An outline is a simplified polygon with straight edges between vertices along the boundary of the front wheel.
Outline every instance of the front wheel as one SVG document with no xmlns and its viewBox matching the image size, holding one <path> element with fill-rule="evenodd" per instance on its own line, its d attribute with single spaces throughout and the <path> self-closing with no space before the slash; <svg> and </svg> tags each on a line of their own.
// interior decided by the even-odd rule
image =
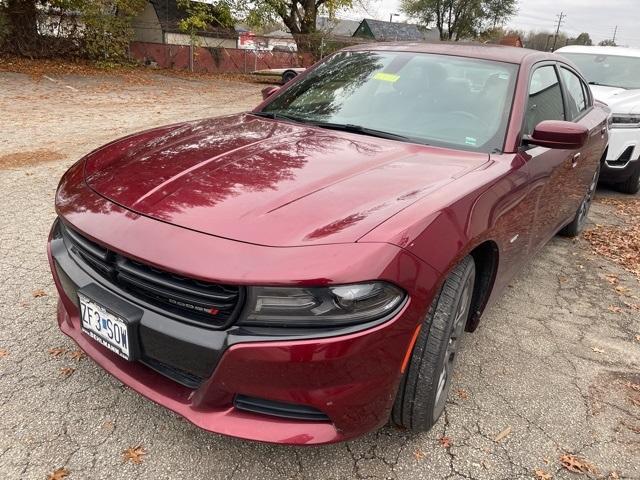
<svg viewBox="0 0 640 480">
<path fill-rule="evenodd" d="M 399 387 L 392 413 L 392 421 L 399 426 L 419 431 L 429 430 L 435 423 L 443 412 L 451 384 L 453 369 L 457 360 L 460 340 L 469 316 L 475 281 L 475 264 L 472 256 L 466 256 L 448 276 L 441 290 L 430 306 Z"/>
</svg>

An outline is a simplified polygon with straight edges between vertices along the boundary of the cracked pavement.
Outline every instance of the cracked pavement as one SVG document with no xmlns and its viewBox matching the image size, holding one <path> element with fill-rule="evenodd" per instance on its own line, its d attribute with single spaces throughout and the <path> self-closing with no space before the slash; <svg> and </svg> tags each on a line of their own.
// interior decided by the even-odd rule
<svg viewBox="0 0 640 480">
<path fill-rule="evenodd" d="M 96 77 L 67 76 L 36 80 L 20 74 L 0 72 L 0 189 L 2 196 L 0 227 L 0 471 L 6 479 L 43 479 L 56 468 L 67 467 L 70 479 L 280 479 L 339 479 L 362 478 L 401 479 L 497 479 L 534 478 L 534 469 L 542 469 L 557 478 L 578 478 L 560 466 L 559 455 L 573 453 L 597 466 L 601 479 L 616 471 L 620 478 L 640 478 L 640 398 L 629 385 L 640 384 L 640 314 L 625 307 L 623 301 L 640 303 L 639 281 L 607 259 L 593 255 L 585 241 L 556 238 L 524 268 L 497 303 L 485 313 L 478 331 L 466 336 L 445 414 L 429 433 L 413 434 L 390 426 L 351 442 L 328 446 L 295 448 L 252 443 L 207 433 L 126 388 L 87 358 L 75 359 L 70 354 L 78 348 L 58 330 L 55 319 L 56 295 L 45 256 L 46 236 L 54 218 L 53 197 L 59 177 L 80 156 L 114 138 L 152 126 L 249 109 L 259 102 L 262 85 L 219 79 L 169 77 L 151 73 L 145 82 L 130 82 L 116 75 Z M 617 222 L 613 207 L 595 203 L 591 219 L 602 224 Z M 141 465 L 123 461 L 122 451 L 141 444 L 147 452 Z M 495 437 L 509 427 L 511 432 L 498 443 Z M 55 357 L 49 349 L 65 349 Z M 622 312 L 611 311 L 608 306 L 622 307 Z M 616 195 L 600 189 L 599 196 Z M 614 286 L 606 276 L 618 279 Z"/>
</svg>

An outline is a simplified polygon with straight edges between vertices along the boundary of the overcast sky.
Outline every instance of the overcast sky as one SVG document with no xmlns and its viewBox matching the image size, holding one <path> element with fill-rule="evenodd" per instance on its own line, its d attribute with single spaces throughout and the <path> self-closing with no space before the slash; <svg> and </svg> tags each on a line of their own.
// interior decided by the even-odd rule
<svg viewBox="0 0 640 480">
<path fill-rule="evenodd" d="M 607 38 L 612 38 L 616 24 L 618 28 L 616 42 L 620 45 L 626 45 L 640 48 L 640 0 L 519 0 L 518 14 L 506 26 L 527 30 L 555 30 L 558 15 L 562 11 L 567 15 L 561 30 L 573 37 L 582 32 L 588 32 L 595 43 Z M 342 15 L 346 18 L 360 19 L 364 16 L 368 16 L 382 20 L 388 20 L 390 13 L 399 12 L 400 0 L 366 0 L 369 5 L 367 13 L 354 9 Z M 404 20 L 404 16 L 394 17 L 394 21 Z"/>
</svg>

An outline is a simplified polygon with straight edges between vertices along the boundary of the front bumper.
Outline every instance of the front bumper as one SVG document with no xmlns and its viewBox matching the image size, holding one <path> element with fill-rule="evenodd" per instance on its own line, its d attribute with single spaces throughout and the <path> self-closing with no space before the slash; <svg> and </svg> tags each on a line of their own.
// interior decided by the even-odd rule
<svg viewBox="0 0 640 480">
<path fill-rule="evenodd" d="M 617 183 L 624 182 L 640 169 L 640 129 L 634 129 L 612 128 L 609 132 L 609 145 L 607 149 L 605 158 L 601 168 L 600 181 L 608 183 Z"/>
<path fill-rule="evenodd" d="M 385 244 L 355 244 L 279 249 L 240 243 L 194 232 L 136 215 L 104 199 L 80 184 L 67 189 L 63 180 L 62 193 L 69 202 L 58 200 L 58 214 L 81 233 L 139 261 L 173 272 L 209 281 L 240 285 L 289 284 L 293 285 L 336 284 L 378 279 L 395 283 L 408 292 L 408 301 L 392 318 L 364 327 L 351 327 L 340 330 L 306 332 L 249 328 L 232 325 L 224 329 L 212 330 L 178 321 L 142 304 L 134 304 L 143 310 L 139 333 L 140 361 L 126 361 L 81 332 L 76 290 L 95 283 L 108 294 L 132 301 L 75 261 L 63 244 L 50 237 L 48 248 L 49 260 L 59 294 L 58 321 L 61 330 L 75 341 L 97 363 L 129 387 L 208 431 L 252 440 L 288 444 L 318 444 L 347 440 L 377 428 L 387 421 L 401 374 L 401 366 L 412 335 L 434 294 L 439 274 L 404 250 Z M 322 420 L 286 418 L 238 409 L 238 397 L 264 400 L 320 412 Z M 175 371 L 196 374 L 196 379 L 178 376 Z"/>
</svg>

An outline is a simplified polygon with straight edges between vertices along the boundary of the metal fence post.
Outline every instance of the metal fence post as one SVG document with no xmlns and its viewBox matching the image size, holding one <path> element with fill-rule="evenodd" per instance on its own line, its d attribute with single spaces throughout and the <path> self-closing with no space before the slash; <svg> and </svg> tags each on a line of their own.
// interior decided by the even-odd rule
<svg viewBox="0 0 640 480">
<path fill-rule="evenodd" d="M 193 39 L 190 43 L 189 48 L 189 66 L 190 72 L 193 72 L 194 70 L 194 56 Z"/>
</svg>

